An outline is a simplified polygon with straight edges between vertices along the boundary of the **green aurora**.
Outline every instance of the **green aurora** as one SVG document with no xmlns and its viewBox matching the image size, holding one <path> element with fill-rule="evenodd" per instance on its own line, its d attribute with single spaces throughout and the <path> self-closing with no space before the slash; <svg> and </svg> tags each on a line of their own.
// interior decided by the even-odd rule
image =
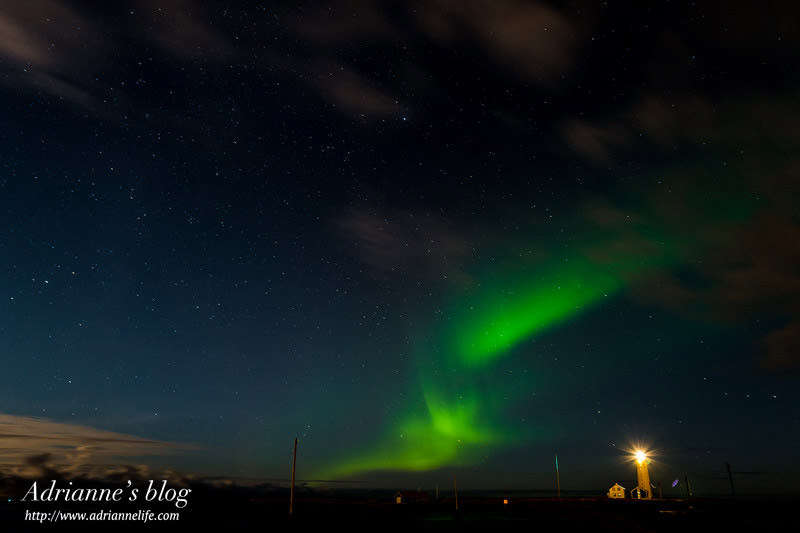
<svg viewBox="0 0 800 533">
<path fill-rule="evenodd" d="M 439 335 L 438 349 L 422 351 L 416 355 L 424 407 L 398 420 L 372 451 L 341 462 L 320 477 L 325 478 L 348 476 L 370 471 L 387 470 L 424 471 L 450 464 L 470 464 L 488 445 L 507 444 L 536 437 L 536 435 L 522 435 L 519 429 L 502 425 L 505 403 L 499 400 L 509 392 L 490 378 L 500 359 L 510 355 L 516 346 L 540 332 L 553 327 L 598 304 L 607 296 L 621 290 L 626 285 L 622 275 L 607 268 L 599 269 L 584 257 L 575 254 L 565 262 L 569 268 L 556 265 L 535 272 L 536 283 L 513 279 L 494 278 L 457 299 L 453 306 L 452 319 Z M 437 353 L 435 358 L 430 357 L 431 350 Z"/>
<path fill-rule="evenodd" d="M 710 191 L 705 198 L 718 206 L 710 215 L 708 210 L 688 208 L 689 213 L 705 213 L 687 217 L 685 211 L 674 216 L 667 206 L 653 206 L 648 215 L 633 215 L 605 206 L 591 211 L 581 225 L 584 230 L 583 239 L 567 253 L 543 253 L 546 259 L 530 264 L 516 265 L 510 260 L 475 278 L 474 282 L 453 296 L 444 314 L 447 319 L 438 327 L 434 326 L 415 354 L 419 378 L 418 391 L 423 401 L 398 418 L 371 450 L 340 461 L 323 473 L 320 478 L 348 477 L 373 471 L 426 471 L 446 466 L 467 465 L 486 455 L 489 448 L 545 439 L 549 429 L 523 430 L 505 421 L 510 398 L 516 393 L 496 378 L 503 372 L 503 360 L 511 357 L 520 344 L 557 326 L 563 325 L 617 295 L 652 272 L 679 264 L 680 258 L 704 247 L 702 232 L 689 233 L 689 228 L 700 226 L 728 225 L 746 221 L 753 207 L 739 195 L 719 196 Z M 527 375 L 527 384 L 538 376 Z"/>
</svg>

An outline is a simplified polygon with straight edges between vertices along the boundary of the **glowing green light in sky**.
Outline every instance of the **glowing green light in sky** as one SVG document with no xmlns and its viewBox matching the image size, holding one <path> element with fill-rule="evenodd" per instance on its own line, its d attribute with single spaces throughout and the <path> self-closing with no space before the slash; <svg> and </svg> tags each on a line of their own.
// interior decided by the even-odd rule
<svg viewBox="0 0 800 533">
<path fill-rule="evenodd" d="M 544 252 L 536 263 L 522 263 L 509 258 L 503 266 L 499 260 L 473 277 L 475 281 L 453 296 L 442 312 L 444 320 L 427 332 L 424 343 L 415 347 L 421 398 L 415 411 L 402 415 L 371 451 L 337 463 L 325 476 L 348 476 L 376 470 L 428 470 L 448 465 L 467 464 L 486 454 L 488 447 L 538 438 L 549 431 L 544 427 L 521 431 L 518 424 L 509 423 L 508 408 L 523 395 L 507 388 L 503 366 L 504 359 L 526 351 L 517 349 L 527 340 L 569 320 L 622 290 L 653 269 L 669 268 L 688 252 L 694 253 L 703 247 L 702 231 L 694 241 L 688 229 L 746 219 L 749 206 L 723 195 L 714 215 L 691 220 L 686 216 L 675 217 L 670 209 L 663 209 L 663 220 L 602 205 L 587 215 L 581 241 L 562 253 Z"/>
<path fill-rule="evenodd" d="M 458 397 L 450 398 L 441 397 L 431 390 L 426 390 L 424 394 L 426 412 L 409 415 L 393 427 L 391 432 L 381 442 L 374 452 L 361 455 L 354 459 L 343 461 L 321 477 L 334 477 L 368 471 L 383 470 L 396 470 L 419 471 L 429 470 L 447 464 L 462 464 L 468 462 L 477 447 L 509 438 L 498 430 L 494 421 L 489 418 L 477 392 L 467 391 Z"/>
<path fill-rule="evenodd" d="M 483 284 L 481 290 L 458 299 L 453 306 L 451 326 L 443 329 L 433 359 L 429 351 L 417 353 L 425 410 L 402 417 L 374 451 L 340 463 L 325 474 L 325 478 L 379 470 L 428 470 L 445 465 L 467 463 L 489 444 L 507 444 L 521 439 L 521 432 L 504 424 L 504 399 L 511 393 L 488 380 L 482 381 L 487 366 L 531 335 L 568 319 L 624 285 L 621 278 L 578 255 L 563 264 L 537 269 L 526 276 L 537 281 L 526 280 L 524 276 L 490 279 Z"/>
<path fill-rule="evenodd" d="M 466 363 L 473 364 L 486 362 L 509 350 L 538 331 L 555 325 L 582 311 L 607 295 L 614 292 L 623 286 L 623 281 L 618 277 L 591 266 L 584 260 L 576 260 L 558 269 L 553 269 L 545 275 L 539 274 L 541 281 L 534 283 L 523 281 L 506 285 L 496 282 L 481 291 L 480 303 L 466 306 L 456 316 L 457 331 L 452 331 L 453 351 Z"/>
</svg>

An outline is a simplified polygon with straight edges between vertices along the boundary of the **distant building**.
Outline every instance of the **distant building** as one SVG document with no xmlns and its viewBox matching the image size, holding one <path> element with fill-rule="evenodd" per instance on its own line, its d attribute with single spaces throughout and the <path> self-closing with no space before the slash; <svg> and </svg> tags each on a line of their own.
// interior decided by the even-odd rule
<svg viewBox="0 0 800 533">
<path fill-rule="evenodd" d="M 625 499 L 625 490 L 627 490 L 616 482 L 608 491 L 608 497 L 614 499 Z"/>
<path fill-rule="evenodd" d="M 398 504 L 411 503 L 415 503 L 423 501 L 426 501 L 430 499 L 427 493 L 418 491 L 417 492 L 397 491 L 395 495 L 395 503 Z"/>
</svg>

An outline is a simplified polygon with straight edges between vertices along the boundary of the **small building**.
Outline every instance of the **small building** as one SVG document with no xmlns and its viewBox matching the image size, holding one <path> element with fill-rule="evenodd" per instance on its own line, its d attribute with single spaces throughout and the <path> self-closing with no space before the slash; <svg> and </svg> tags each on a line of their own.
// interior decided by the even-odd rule
<svg viewBox="0 0 800 533">
<path fill-rule="evenodd" d="M 430 499 L 427 493 L 419 491 L 415 492 L 405 491 L 397 491 L 395 494 L 395 504 L 416 503 L 429 500 Z"/>
<path fill-rule="evenodd" d="M 625 491 L 626 489 L 617 483 L 616 483 L 609 489 L 607 494 L 609 498 L 616 499 L 625 499 Z"/>
</svg>

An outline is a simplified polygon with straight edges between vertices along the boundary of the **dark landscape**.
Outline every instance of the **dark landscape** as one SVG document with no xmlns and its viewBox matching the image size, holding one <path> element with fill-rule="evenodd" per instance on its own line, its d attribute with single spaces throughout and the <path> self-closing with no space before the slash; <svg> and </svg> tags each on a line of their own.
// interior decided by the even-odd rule
<svg viewBox="0 0 800 533">
<path fill-rule="evenodd" d="M 506 531 L 536 530 L 543 531 L 637 531 L 641 532 L 694 531 L 792 531 L 800 527 L 797 508 L 800 498 L 796 495 L 746 495 L 733 499 L 729 496 L 694 498 L 614 501 L 602 496 L 565 495 L 561 498 L 529 496 L 537 491 L 467 491 L 458 497 L 458 511 L 452 494 L 438 498 L 428 497 L 412 503 L 396 504 L 394 490 L 327 491 L 297 490 L 293 515 L 289 516 L 289 489 L 270 486 L 245 487 L 241 486 L 215 487 L 208 483 L 197 482 L 186 484 L 192 488 L 192 502 L 181 512 L 178 522 L 72 522 L 69 526 L 76 529 L 126 531 L 187 530 L 210 526 L 217 530 L 249 531 L 262 529 L 266 531 L 322 530 L 341 525 L 354 530 L 380 530 L 396 526 L 435 531 L 493 530 Z M 6 479 L 0 491 L 4 496 L 0 511 L 3 525 L 47 530 L 68 525 L 51 523 L 33 524 L 22 520 L 25 510 L 53 510 L 50 504 L 32 505 L 10 499 L 8 495 L 26 490 L 30 481 Z M 115 512 L 134 511 L 146 507 L 154 511 L 175 511 L 169 505 L 122 505 L 113 506 Z M 100 504 L 81 504 L 71 503 L 58 506 L 63 511 L 90 512 L 105 508 Z"/>
</svg>

